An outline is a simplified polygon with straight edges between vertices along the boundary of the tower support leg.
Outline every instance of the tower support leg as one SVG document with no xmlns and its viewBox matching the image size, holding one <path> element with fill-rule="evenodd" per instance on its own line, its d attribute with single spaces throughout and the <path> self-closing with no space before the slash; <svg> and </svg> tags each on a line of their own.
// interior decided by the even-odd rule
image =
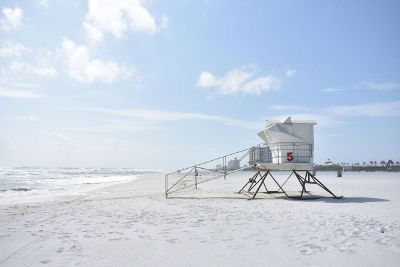
<svg viewBox="0 0 400 267">
<path fill-rule="evenodd" d="M 307 174 L 310 180 L 310 178 L 315 181 L 313 182 L 318 185 L 330 194 L 335 198 L 342 198 L 342 196 L 337 196 L 331 191 L 320 181 L 311 173 L 308 171 L 306 171 L 306 176 Z M 311 181 L 310 183 L 312 183 Z"/>
<path fill-rule="evenodd" d="M 260 169 L 255 173 L 239 191 L 238 193 L 241 193 L 245 191 L 251 194 L 250 199 L 255 199 L 260 190 L 263 185 L 266 191 L 261 193 L 271 194 L 278 193 L 283 193 L 286 197 L 296 199 L 303 199 L 303 195 L 308 192 L 306 188 L 306 184 L 316 184 L 327 192 L 335 198 L 342 198 L 342 196 L 337 196 L 331 191 L 309 171 L 306 171 L 305 176 L 300 175 L 298 171 L 293 170 L 289 176 L 281 186 L 272 174 L 270 170 L 267 170 L 263 175 Z M 300 196 L 289 196 L 283 188 L 283 186 L 290 178 L 294 173 L 301 187 L 301 191 Z M 270 177 L 275 183 L 279 189 L 275 191 L 268 190 L 267 185 L 266 187 L 265 181 Z M 256 191 L 253 194 L 252 190 L 256 187 Z M 246 186 L 248 188 L 246 191 Z"/>
<path fill-rule="evenodd" d="M 266 189 L 266 186 L 264 182 L 266 178 L 269 173 L 269 171 L 268 171 L 260 178 L 259 183 L 261 180 L 261 182 L 258 187 L 256 191 L 252 197 L 252 199 L 254 199 L 259 191 L 262 185 L 264 184 L 264 185 Z"/>
<path fill-rule="evenodd" d="M 288 196 L 281 186 L 273 176 L 269 170 L 267 170 L 263 175 L 261 171 L 259 171 L 249 179 L 249 181 L 237 192 L 240 193 L 246 191 L 253 195 L 248 199 L 253 199 L 256 197 L 260 190 L 263 185 L 266 192 L 262 192 L 268 194 L 281 193 L 285 194 L 288 198 Z M 273 191 L 269 190 L 268 189 L 265 183 L 265 181 L 268 177 L 272 178 L 272 180 L 276 183 L 279 188 L 277 191 Z M 253 194 L 252 191 L 255 188 L 257 188 L 255 192 Z M 248 189 L 246 190 L 247 185 Z"/>
<path fill-rule="evenodd" d="M 249 191 L 252 187 L 253 185 L 253 188 L 256 180 L 256 177 L 261 174 L 259 173 L 262 171 L 258 171 L 257 173 L 250 178 L 249 179 L 245 185 L 238 191 L 239 194 L 243 192 L 246 187 L 246 186 L 250 184 Z"/>
</svg>

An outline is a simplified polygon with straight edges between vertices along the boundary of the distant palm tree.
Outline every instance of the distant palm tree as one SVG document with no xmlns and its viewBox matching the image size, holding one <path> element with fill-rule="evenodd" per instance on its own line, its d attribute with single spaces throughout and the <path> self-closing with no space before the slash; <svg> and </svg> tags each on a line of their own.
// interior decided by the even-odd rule
<svg viewBox="0 0 400 267">
<path fill-rule="evenodd" d="M 369 161 L 370 165 L 373 166 L 374 162 L 373 161 Z"/>
<path fill-rule="evenodd" d="M 377 166 L 377 161 L 374 161 L 374 165 Z"/>
<path fill-rule="evenodd" d="M 393 166 L 394 162 L 392 160 L 388 160 L 387 165 L 390 166 L 388 167 Z"/>
<path fill-rule="evenodd" d="M 385 166 L 386 163 L 383 159 L 380 163 L 381 166 Z"/>
</svg>

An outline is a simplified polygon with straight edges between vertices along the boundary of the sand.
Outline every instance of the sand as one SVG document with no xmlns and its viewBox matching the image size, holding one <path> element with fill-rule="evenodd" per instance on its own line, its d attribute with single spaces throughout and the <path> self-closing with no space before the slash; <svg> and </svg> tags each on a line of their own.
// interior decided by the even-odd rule
<svg viewBox="0 0 400 267">
<path fill-rule="evenodd" d="M 0 266 L 218 266 L 398 266 L 400 258 L 400 175 L 396 173 L 344 173 L 344 178 L 336 178 L 334 173 L 319 173 L 318 177 L 338 195 L 344 195 L 343 199 L 322 198 L 314 200 L 300 201 L 271 196 L 260 195 L 260 199 L 249 201 L 246 196 L 232 193 L 245 183 L 249 174 L 244 172 L 227 179 L 222 179 L 201 185 L 197 191 L 192 190 L 173 195 L 167 200 L 164 195 L 164 175 L 160 173 L 145 175 L 134 181 L 96 190 L 83 195 L 61 197 L 50 201 L 28 204 L 0 205 Z M 324 192 L 314 189 L 312 193 L 324 195 Z"/>
</svg>

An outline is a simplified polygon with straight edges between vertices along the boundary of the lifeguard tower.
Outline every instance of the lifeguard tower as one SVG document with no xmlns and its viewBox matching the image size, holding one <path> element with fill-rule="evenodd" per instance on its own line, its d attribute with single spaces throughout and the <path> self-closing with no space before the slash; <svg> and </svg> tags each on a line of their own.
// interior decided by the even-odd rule
<svg viewBox="0 0 400 267">
<path fill-rule="evenodd" d="M 302 199 L 311 197 L 305 186 L 312 185 L 317 185 L 334 197 L 339 198 L 331 191 L 319 180 L 315 176 L 313 159 L 314 153 L 314 127 L 317 123 L 313 121 L 292 121 L 291 117 L 288 118 L 282 122 L 278 121 L 267 121 L 265 129 L 257 134 L 264 142 L 256 146 L 213 159 L 179 170 L 169 173 L 165 177 L 165 192 L 167 199 L 170 194 L 190 188 L 197 189 L 199 184 L 214 180 L 222 177 L 226 179 L 227 176 L 233 173 L 241 171 L 245 173 L 255 172 L 237 193 L 249 195 L 249 199 L 255 199 L 258 193 L 275 194 L 283 194 L 289 198 Z M 301 191 L 297 196 L 284 190 L 285 185 L 291 177 L 296 177 L 300 185 Z M 276 171 L 289 173 L 284 183 L 280 184 L 273 174 Z M 266 186 L 267 179 L 271 179 L 277 185 L 277 190 L 272 190 Z M 245 164 L 247 161 L 249 165 Z"/>
<path fill-rule="evenodd" d="M 268 146 L 272 155 L 272 159 L 271 163 L 255 163 L 255 167 L 258 171 L 249 180 L 238 193 L 247 192 L 251 193 L 253 200 L 263 186 L 266 193 L 270 194 L 277 193 L 282 193 L 291 198 L 303 198 L 304 193 L 307 193 L 306 184 L 313 184 L 318 185 L 334 197 L 337 198 L 337 196 L 318 180 L 312 172 L 314 172 L 313 156 L 314 150 L 314 126 L 317 123 L 313 121 L 292 121 L 290 116 L 282 122 L 276 121 L 267 121 L 265 129 L 257 134 Z M 299 196 L 289 196 L 283 188 L 283 185 L 294 175 L 298 180 L 301 187 L 301 192 Z M 279 184 L 272 174 L 273 171 L 289 171 L 290 175 L 282 185 Z M 275 182 L 279 189 L 274 191 L 268 190 L 265 184 L 265 180 L 270 178 Z"/>
</svg>

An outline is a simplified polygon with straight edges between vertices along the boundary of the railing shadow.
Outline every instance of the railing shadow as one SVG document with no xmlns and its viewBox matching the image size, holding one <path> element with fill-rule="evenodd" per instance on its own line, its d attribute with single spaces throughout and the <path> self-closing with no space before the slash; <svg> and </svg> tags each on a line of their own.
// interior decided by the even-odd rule
<svg viewBox="0 0 400 267">
<path fill-rule="evenodd" d="M 358 203 L 358 204 L 362 203 L 383 202 L 387 202 L 391 200 L 386 199 L 371 197 L 344 197 L 339 199 L 325 196 L 311 195 L 313 196 L 306 196 L 302 199 L 295 199 L 289 198 L 289 200 L 300 201 L 298 200 L 308 201 L 319 202 L 332 203 L 343 204 Z"/>
</svg>

